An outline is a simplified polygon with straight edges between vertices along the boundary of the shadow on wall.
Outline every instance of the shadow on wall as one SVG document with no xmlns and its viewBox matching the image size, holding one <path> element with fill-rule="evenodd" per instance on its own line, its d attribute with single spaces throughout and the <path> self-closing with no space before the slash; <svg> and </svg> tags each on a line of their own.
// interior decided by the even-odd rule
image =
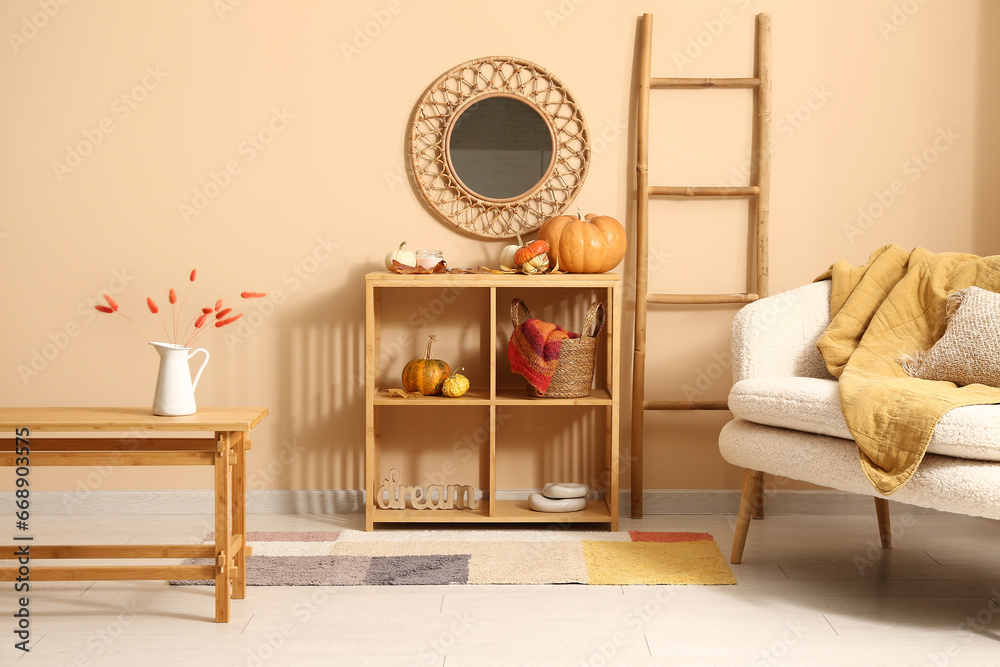
<svg viewBox="0 0 1000 667">
<path fill-rule="evenodd" d="M 281 417 L 280 437 L 288 462 L 270 482 L 270 488 L 299 489 L 363 489 L 364 453 L 364 277 L 366 266 L 350 268 L 348 277 L 339 289 L 323 292 L 290 308 L 281 325 L 279 382 L 280 386 L 279 413 Z M 330 512 L 333 508 L 308 506 L 319 499 L 304 493 L 296 497 L 296 512 L 309 514 Z"/>
<path fill-rule="evenodd" d="M 1000 4 L 990 0 L 980 0 L 980 13 L 978 43 L 979 54 L 978 73 L 976 78 L 977 94 L 977 118 L 975 156 L 976 181 L 974 191 L 975 236 L 973 252 L 983 255 L 1000 254 L 1000 189 L 998 185 L 1000 170 L 997 157 L 1000 153 L 1000 125 L 996 122 L 1000 114 L 1000 89 L 996 86 L 1000 78 L 1000 44 L 995 37 L 995 32 L 1000 26 Z"/>
</svg>

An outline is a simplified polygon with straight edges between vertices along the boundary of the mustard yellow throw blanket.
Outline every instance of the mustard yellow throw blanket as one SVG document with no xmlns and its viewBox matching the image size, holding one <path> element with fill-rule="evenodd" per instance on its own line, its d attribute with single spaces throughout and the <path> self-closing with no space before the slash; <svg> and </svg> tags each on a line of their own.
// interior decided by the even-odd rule
<svg viewBox="0 0 1000 667">
<path fill-rule="evenodd" d="M 949 410 L 967 405 L 1000 403 L 1000 389 L 977 384 L 958 387 L 954 383 L 910 378 L 900 364 L 900 356 L 931 347 L 944 333 L 946 301 L 952 292 L 972 285 L 1000 293 L 1000 256 L 982 257 L 958 253 L 933 254 L 919 247 L 910 252 L 890 244 L 875 251 L 864 266 L 853 266 L 842 259 L 816 280 L 832 279 L 831 323 L 817 343 L 829 371 L 838 378 L 842 411 L 849 428 L 859 446 L 862 469 L 875 488 L 884 495 L 892 494 L 910 479 L 924 455 L 938 420 Z"/>
</svg>

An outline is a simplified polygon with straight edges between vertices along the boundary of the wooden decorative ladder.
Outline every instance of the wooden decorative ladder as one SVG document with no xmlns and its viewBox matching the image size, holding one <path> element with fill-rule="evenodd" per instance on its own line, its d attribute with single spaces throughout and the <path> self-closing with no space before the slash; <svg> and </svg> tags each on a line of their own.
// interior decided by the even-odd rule
<svg viewBox="0 0 1000 667">
<path fill-rule="evenodd" d="M 637 206 L 635 342 L 633 372 L 631 471 L 631 517 L 641 519 L 643 512 L 643 464 L 644 414 L 646 410 L 728 410 L 727 401 L 713 400 L 697 401 L 645 400 L 645 369 L 647 304 L 747 304 L 768 294 L 768 225 L 770 178 L 771 110 L 771 72 L 770 59 L 771 23 L 769 14 L 757 14 L 756 76 L 749 78 L 655 78 L 650 76 L 653 16 L 647 13 L 642 16 L 637 121 Z M 649 96 L 651 88 L 714 89 L 756 88 L 755 106 L 757 118 L 755 158 L 749 185 L 733 187 L 654 186 L 648 183 Z M 746 292 L 722 294 L 648 294 L 648 232 L 649 200 L 651 196 L 670 197 L 756 197 L 756 212 L 749 220 L 752 243 L 756 250 L 754 279 Z"/>
</svg>

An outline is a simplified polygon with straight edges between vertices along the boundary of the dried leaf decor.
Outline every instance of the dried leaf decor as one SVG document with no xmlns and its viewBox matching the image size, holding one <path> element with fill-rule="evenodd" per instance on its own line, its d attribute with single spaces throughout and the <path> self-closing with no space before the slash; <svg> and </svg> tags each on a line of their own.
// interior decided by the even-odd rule
<svg viewBox="0 0 1000 667">
<path fill-rule="evenodd" d="M 178 325 L 183 323 L 182 315 L 188 291 L 197 278 L 197 270 L 193 269 L 189 274 L 189 281 L 179 304 L 177 291 L 171 287 L 168 292 L 168 300 L 171 306 L 172 334 L 160 313 L 160 309 L 151 297 L 147 297 L 146 306 L 150 313 L 159 319 L 165 334 L 163 340 L 174 344 L 189 347 L 210 329 L 223 327 L 242 318 L 242 313 L 234 314 L 231 307 L 224 308 L 224 299 L 216 300 L 214 307 L 206 306 L 199 309 L 194 317 L 187 321 L 188 323 L 180 333 Z M 118 303 L 109 295 L 105 294 L 104 297 L 107 304 L 95 304 L 95 309 L 99 312 L 107 314 L 118 314 L 126 319 L 141 332 L 147 340 L 152 340 L 133 320 L 120 311 Z M 267 297 L 267 292 L 242 291 L 240 295 L 243 299 Z M 214 318 L 214 327 L 210 327 L 205 324 Z"/>
</svg>

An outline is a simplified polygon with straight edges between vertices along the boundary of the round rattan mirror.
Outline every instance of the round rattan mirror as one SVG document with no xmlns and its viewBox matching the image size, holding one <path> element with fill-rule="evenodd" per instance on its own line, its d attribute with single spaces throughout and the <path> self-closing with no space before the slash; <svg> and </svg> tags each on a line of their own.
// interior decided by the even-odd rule
<svg viewBox="0 0 1000 667">
<path fill-rule="evenodd" d="M 467 62 L 445 73 L 430 86 L 414 110 L 410 131 L 409 153 L 414 181 L 432 210 L 447 223 L 476 236 L 499 239 L 527 233 L 539 227 L 546 218 L 559 214 L 574 200 L 588 173 L 590 157 L 589 133 L 584 115 L 569 90 L 547 70 L 527 61 L 510 57 L 488 57 Z"/>
</svg>

